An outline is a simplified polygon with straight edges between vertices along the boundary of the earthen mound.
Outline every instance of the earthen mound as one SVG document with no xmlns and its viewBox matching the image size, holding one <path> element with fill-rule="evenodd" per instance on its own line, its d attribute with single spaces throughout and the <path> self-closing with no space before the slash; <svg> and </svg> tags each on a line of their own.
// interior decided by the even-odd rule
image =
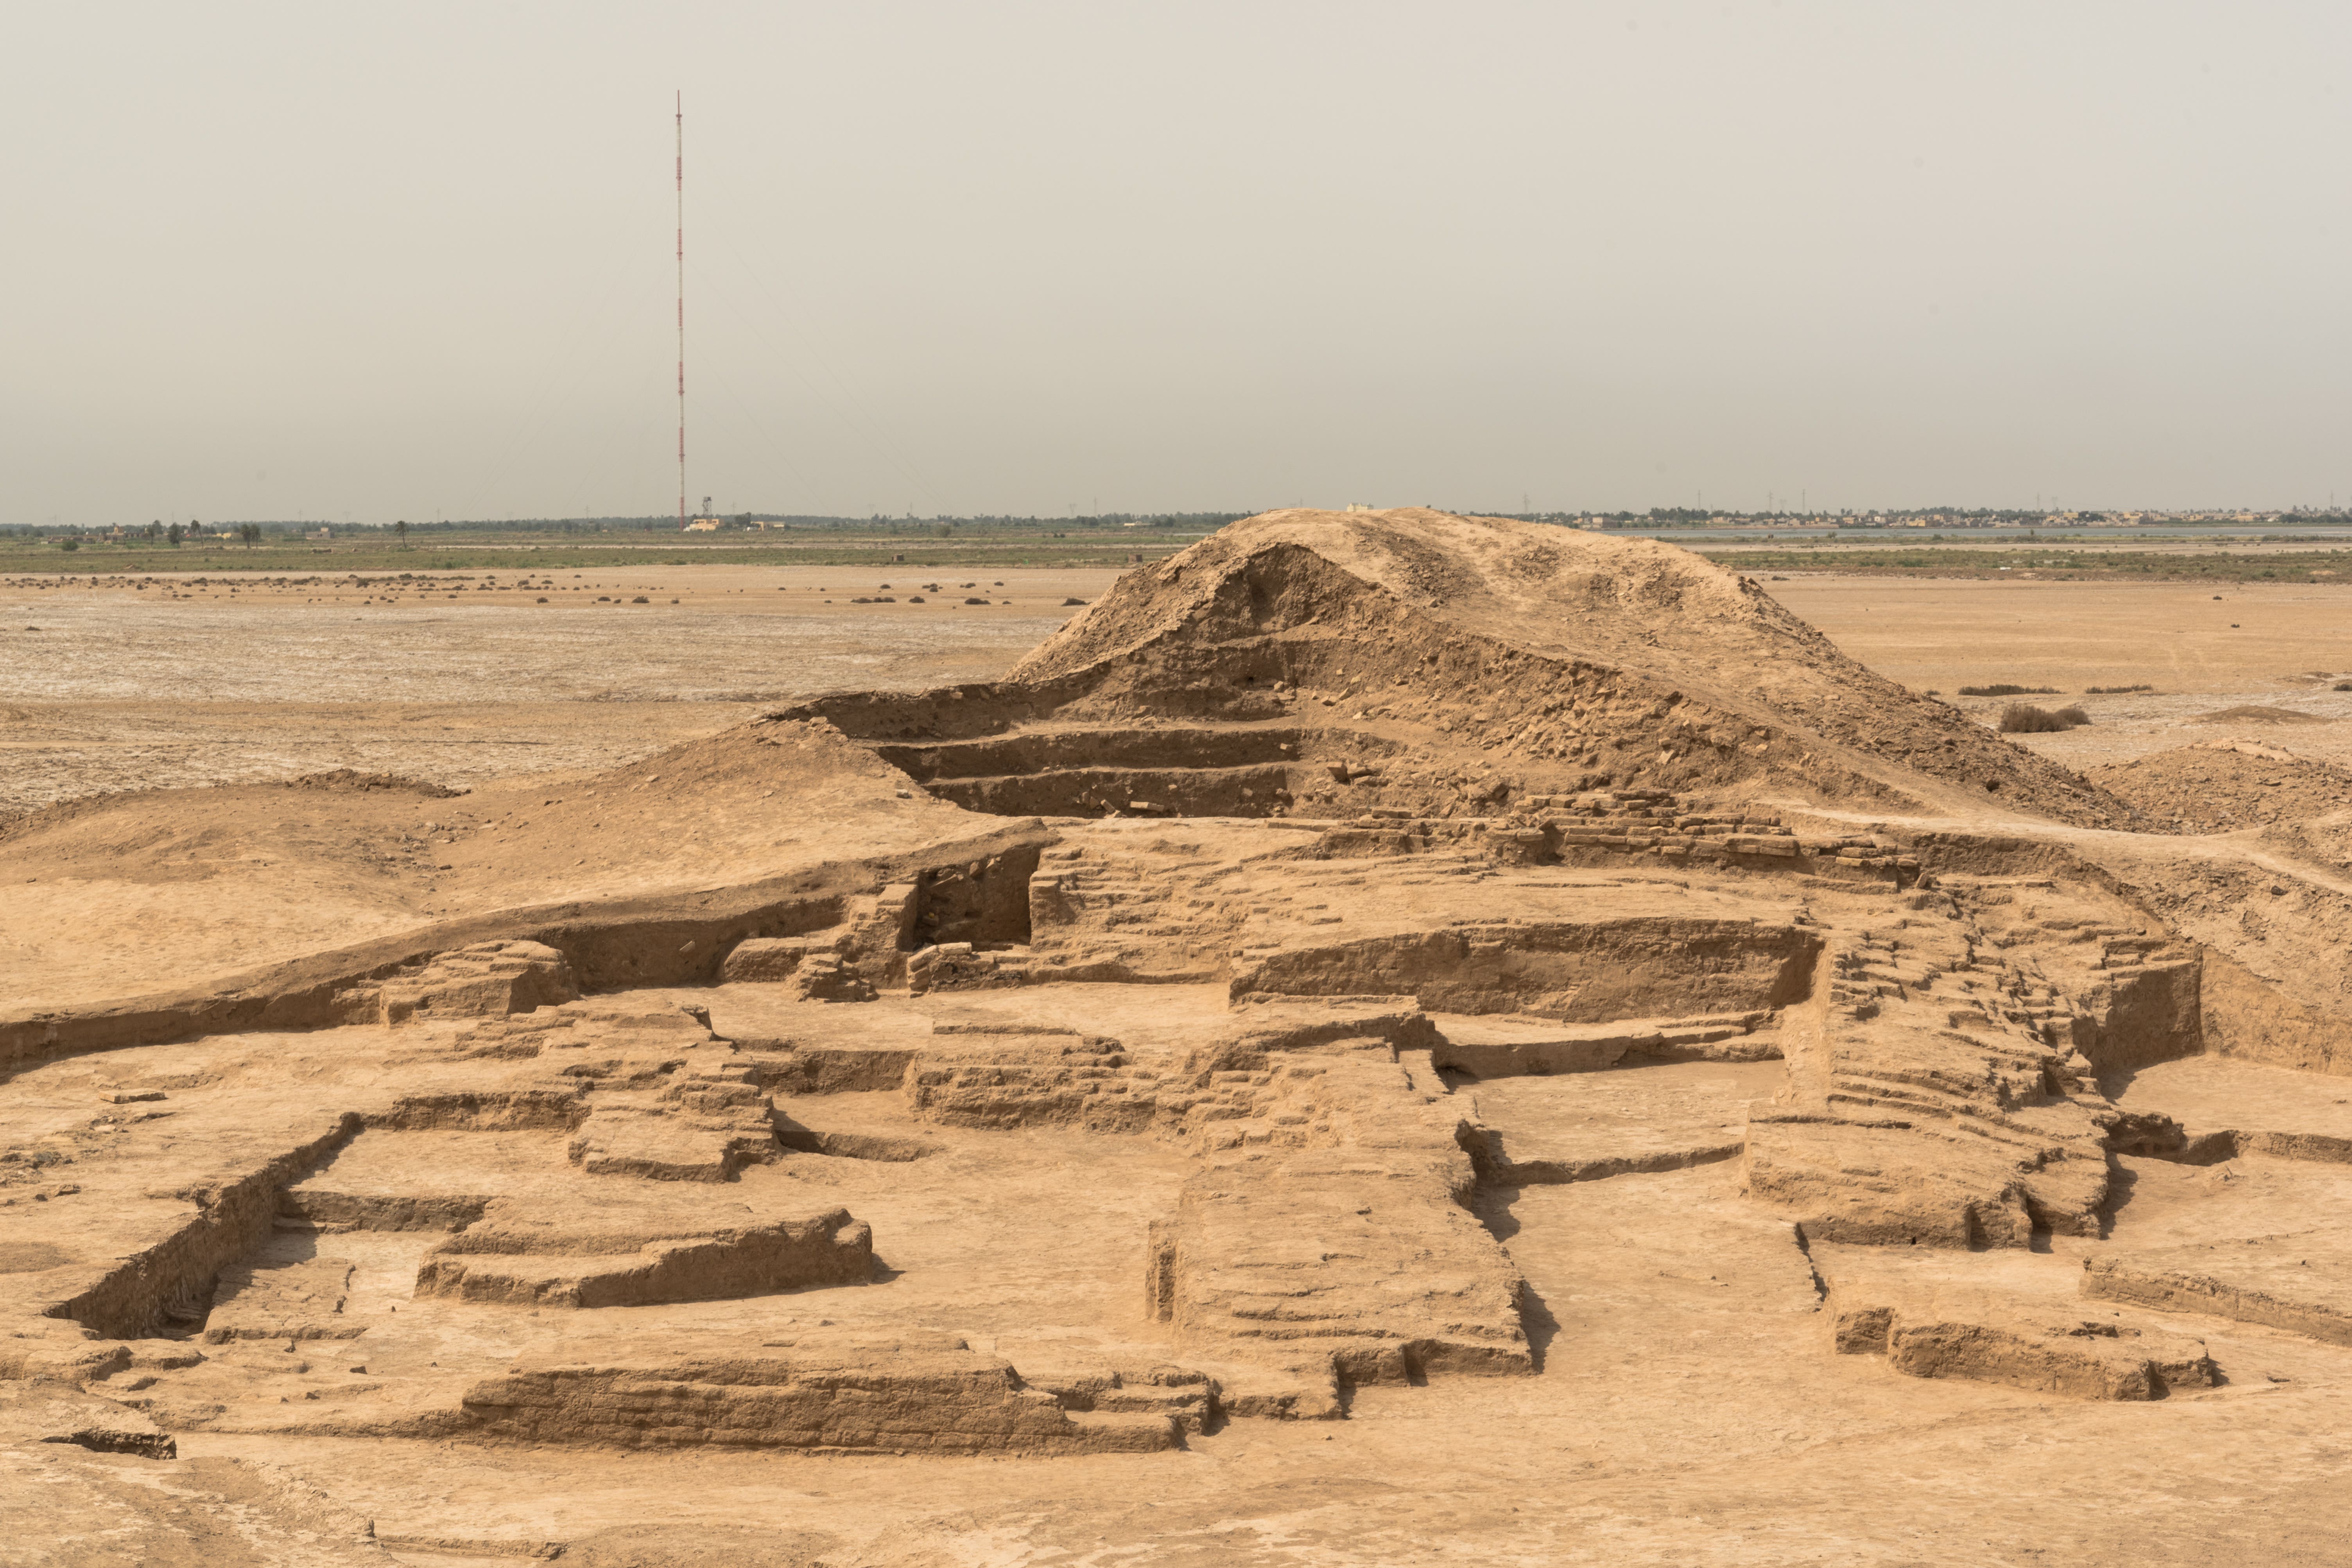
<svg viewBox="0 0 2352 1568">
<path fill-rule="evenodd" d="M 1532 793 L 1633 785 L 1680 792 L 1799 793 L 1820 801 L 1903 808 L 1988 802 L 2077 822 L 2127 820 L 2128 808 L 2059 766 L 2000 740 L 1961 713 L 1870 672 L 1749 582 L 1670 544 L 1407 508 L 1381 513 L 1279 510 L 1235 523 L 1165 562 L 1131 572 L 995 685 L 828 700 L 796 711 L 830 718 L 946 797 L 982 810 L 1081 815 L 1337 816 L 1385 808 L 1423 815 L 1486 805 Z"/>
<path fill-rule="evenodd" d="M 2170 825 L 2184 832 L 2213 832 L 2299 821 L 2352 805 L 2352 770 L 2252 742 L 2224 741 L 2181 748 L 2091 769 L 2086 774 L 2094 783 L 2122 798 L 2158 826 Z"/>
<path fill-rule="evenodd" d="M 186 987 L 205 996 L 237 990 L 247 971 L 355 944 L 371 944 L 363 970 L 420 952 L 531 934 L 539 921 L 582 900 L 599 905 L 676 897 L 801 872 L 812 862 L 891 852 L 933 839 L 999 833 L 1008 825 L 967 817 L 913 789 L 904 774 L 822 725 L 747 724 L 599 773 L 496 779 L 463 795 L 362 784 L 291 789 L 275 783 L 117 794 L 61 803 L 0 825 L 0 858 L 12 891 L 11 946 L 0 969 L 0 1007 L 16 1012 L 102 996 L 149 997 Z M 422 948 L 413 935 L 430 927 L 437 933 Z"/>
</svg>

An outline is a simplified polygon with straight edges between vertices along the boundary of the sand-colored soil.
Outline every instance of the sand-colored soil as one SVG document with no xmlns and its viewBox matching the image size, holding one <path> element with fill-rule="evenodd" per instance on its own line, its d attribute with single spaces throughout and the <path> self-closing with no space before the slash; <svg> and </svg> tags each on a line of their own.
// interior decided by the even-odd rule
<svg viewBox="0 0 2352 1568">
<path fill-rule="evenodd" d="M 984 578 L 899 577 L 828 568 L 695 566 L 562 575 L 541 587 L 482 590 L 478 574 L 435 573 L 435 592 L 212 577 L 199 589 L 187 579 L 22 578 L 0 582 L 0 812 L 111 791 L 286 778 L 341 766 L 466 784 L 512 774 L 600 767 L 740 722 L 773 703 L 835 689 L 914 687 L 995 677 L 1075 612 L 1064 600 L 1097 597 L 1113 573 L 996 568 Z M 888 582 L 897 604 L 854 605 Z M 946 590 L 908 603 L 930 581 Z"/>
<path fill-rule="evenodd" d="M 537 589 L 383 595 L 345 587 L 255 584 L 138 590 L 121 577 L 0 581 L 0 810 L 116 790 L 280 778 L 341 766 L 466 784 L 505 774 L 599 767 L 739 722 L 769 705 L 831 690 L 908 688 L 997 677 L 1076 611 L 1062 601 L 1100 597 L 1115 573 L 1003 568 L 964 579 L 836 568 L 696 566 L 560 575 L 540 606 Z M 2331 689 L 2352 671 L 2352 587 L 2226 588 L 2221 602 L 2193 585 L 1794 576 L 1764 585 L 1862 662 L 1918 691 L 1933 690 L 1988 723 L 2001 702 L 1958 697 L 1958 687 L 2000 681 L 2054 688 L 2092 712 L 2092 728 L 2012 741 L 2080 768 L 2227 734 L 2273 739 L 2311 756 L 2351 758 L 2352 694 Z M 2232 705 L 2284 706 L 2331 721 L 2328 728 L 2199 721 Z M 2153 693 L 2081 698 L 2086 686 L 2154 685 Z M 854 605 L 888 584 L 897 605 Z M 930 581 L 950 591 L 908 604 Z M 962 606 L 982 590 L 1003 605 Z"/>
<path fill-rule="evenodd" d="M 890 1552 L 968 1551 L 981 1562 L 1178 1563 L 1190 1568 L 1388 1568 L 1394 1563 L 1691 1564 L 1712 1568 L 2074 1563 L 2197 1568 L 2228 1553 L 2311 1568 L 2338 1562 L 2345 1483 L 2331 1411 L 2345 1391 L 2339 1353 L 2253 1329 L 2213 1346 L 2247 1373 L 2225 1389 L 2158 1407 L 2051 1399 L 2016 1389 L 1890 1376 L 1876 1357 L 1826 1357 L 1803 1258 L 1769 1242 L 1746 1217 L 1724 1167 L 1526 1191 L 1489 1213 L 1549 1318 L 1544 1372 L 1524 1382 L 1363 1390 L 1342 1427 L 1241 1421 L 1178 1456 L 940 1464 L 860 1458 L 782 1472 L 768 1454 L 641 1454 L 591 1479 L 569 1455 L 313 1440 L 309 1467 L 348 1478 L 335 1492 L 385 1535 L 499 1542 L 580 1541 L 635 1530 L 683 1553 L 738 1521 L 879 1548 L 824 1561 L 888 1563 Z M 272 1460 L 284 1447 L 268 1439 L 205 1436 L 188 1452 Z M 2193 1437 L 2151 1441 L 2151 1425 L 2188 1422 Z M 2079 1258 L 2036 1258 L 2068 1287 Z"/>
<path fill-rule="evenodd" d="M 655 568 L 523 588 L 309 582 L 0 589 L 33 666 L 0 676 L 15 816 L 0 822 L 0 1557 L 68 1565 L 583 1563 L 600 1568 L 1485 1563 L 2316 1565 L 2344 1562 L 2352 1487 L 2339 1411 L 2352 1389 L 2352 880 L 2333 738 L 2352 728 L 2336 589 L 2250 590 L 2205 612 L 2167 585 L 1734 579 L 1666 546 L 1412 510 L 1267 514 L 1120 579 L 1003 575 L 1011 605 L 912 605 L 898 576 Z M 2095 708 L 2089 731 L 2006 739 L 1958 684 L 2051 685 Z"/>
<path fill-rule="evenodd" d="M 2292 751 L 2283 733 L 2264 742 L 2238 738 L 2201 742 L 2086 770 L 2087 776 L 2130 800 L 2154 821 L 2179 824 L 2184 830 L 2207 832 L 2337 818 L 2352 820 L 2352 768 Z"/>
<path fill-rule="evenodd" d="M 1768 591 L 1871 668 L 1919 692 L 1933 690 L 1990 723 L 2006 700 L 1962 698 L 1959 688 L 1997 683 L 2054 688 L 2060 696 L 2013 700 L 2081 703 L 2095 721 L 2089 728 L 2012 739 L 2076 769 L 2225 735 L 2253 735 L 2314 756 L 2352 761 L 2352 696 L 2333 687 L 2352 678 L 2352 586 L 2229 586 L 2208 589 L 2195 584 L 1932 580 L 1794 574 L 1764 581 Z M 2328 726 L 2200 721 L 2235 706 L 2278 707 L 2330 721 Z M 2152 685 L 2153 692 L 2084 697 L 2087 688 Z"/>
<path fill-rule="evenodd" d="M 1764 580 L 1767 592 L 1825 632 L 1849 654 L 1914 689 L 1938 689 L 1949 697 L 1961 686 L 2003 681 L 2080 694 L 2086 687 L 2152 682 L 2161 693 L 2219 694 L 2293 689 L 2311 671 L 2333 671 L 2352 679 L 2352 586 L 2200 586 L 2195 584 L 1921 580 L 1801 574 Z"/>
<path fill-rule="evenodd" d="M 586 776 L 508 778 L 455 796 L 349 782 L 320 788 L 246 784 L 171 795 L 149 829 L 126 837 L 108 798 L 48 807 L 5 830 L 8 912 L 0 942 L 0 1009 L 69 1007 L 100 994 L 125 996 L 225 983 L 226 977 L 313 953 L 539 909 L 680 897 L 778 879 L 848 856 L 902 853 L 919 845 L 984 837 L 990 827 L 910 788 L 863 753 L 788 725 L 709 740 Z"/>
</svg>

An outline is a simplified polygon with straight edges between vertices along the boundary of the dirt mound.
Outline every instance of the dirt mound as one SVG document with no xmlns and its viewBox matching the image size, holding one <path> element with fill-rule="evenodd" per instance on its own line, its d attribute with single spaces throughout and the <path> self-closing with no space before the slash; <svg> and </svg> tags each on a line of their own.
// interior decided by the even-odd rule
<svg viewBox="0 0 2352 1568">
<path fill-rule="evenodd" d="M 2304 724 L 2326 723 L 2334 721 L 2323 716 L 2268 705 L 2240 705 L 2198 716 L 2189 721 L 2199 724 L 2222 723 Z"/>
<path fill-rule="evenodd" d="M 2352 805 L 2352 770 L 2249 742 L 2226 741 L 2200 744 L 2095 768 L 2086 774 L 2093 782 L 2127 802 L 2159 826 L 2169 824 L 2185 832 L 2216 832 L 2297 821 Z"/>
<path fill-rule="evenodd" d="M 1873 674 L 1749 582 L 1675 546 L 1517 521 L 1408 509 L 1371 513 L 1278 510 L 1236 523 L 1166 562 L 1133 572 L 1014 668 L 1010 683 L 1060 699 L 1055 717 L 1092 719 L 1181 710 L 1204 718 L 1255 719 L 1284 713 L 1369 722 L 1385 739 L 1426 753 L 1470 752 L 1529 789 L 1608 783 L 1672 789 L 1798 790 L 1825 801 L 1890 805 L 1968 798 L 2079 821 L 2127 819 L 2128 810 L 2064 769 L 2000 740 L 1957 710 Z"/>
<path fill-rule="evenodd" d="M 2352 812 L 2339 812 L 2334 817 L 2273 824 L 2265 827 L 2261 837 L 2265 847 L 2280 849 L 2299 859 L 2331 868 L 2340 875 L 2352 873 Z"/>
<path fill-rule="evenodd" d="M 434 783 L 390 773 L 364 773 L 348 767 L 299 776 L 287 782 L 289 788 L 352 792 L 373 790 L 395 791 L 432 798 L 453 798 L 468 792 L 449 788 Z"/>
<path fill-rule="evenodd" d="M 756 721 L 603 772 L 498 779 L 465 795 L 361 782 L 298 788 L 262 784 L 92 796 L 0 823 L 0 868 L 16 917 L 0 941 L 0 1010 L 149 994 L 339 947 L 525 907 L 654 898 L 735 887 L 819 865 L 1002 826 L 965 816 L 911 788 L 904 775 L 824 726 Z"/>
</svg>

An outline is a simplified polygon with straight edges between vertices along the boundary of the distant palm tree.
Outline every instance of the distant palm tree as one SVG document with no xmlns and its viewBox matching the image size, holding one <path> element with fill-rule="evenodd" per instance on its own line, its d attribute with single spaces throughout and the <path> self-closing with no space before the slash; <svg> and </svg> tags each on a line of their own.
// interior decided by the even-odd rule
<svg viewBox="0 0 2352 1568">
<path fill-rule="evenodd" d="M 409 527 L 404 519 L 395 522 L 394 531 L 397 539 L 404 545 L 404 540 Z"/>
<path fill-rule="evenodd" d="M 250 551 L 261 536 L 262 531 L 258 524 L 247 522 L 240 525 L 238 531 L 239 535 Z"/>
</svg>

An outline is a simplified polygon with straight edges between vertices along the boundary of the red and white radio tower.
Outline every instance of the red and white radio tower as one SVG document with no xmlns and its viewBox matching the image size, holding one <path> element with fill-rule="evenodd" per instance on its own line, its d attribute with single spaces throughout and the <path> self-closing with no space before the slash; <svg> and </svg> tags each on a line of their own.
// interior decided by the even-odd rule
<svg viewBox="0 0 2352 1568">
<path fill-rule="evenodd" d="M 677 369 L 678 426 L 678 503 L 680 529 L 683 532 L 688 521 L 687 492 L 685 343 L 683 223 L 683 131 L 682 89 L 677 90 L 676 123 L 677 150 L 676 165 L 677 223 L 677 234 L 678 363 Z"/>
</svg>

